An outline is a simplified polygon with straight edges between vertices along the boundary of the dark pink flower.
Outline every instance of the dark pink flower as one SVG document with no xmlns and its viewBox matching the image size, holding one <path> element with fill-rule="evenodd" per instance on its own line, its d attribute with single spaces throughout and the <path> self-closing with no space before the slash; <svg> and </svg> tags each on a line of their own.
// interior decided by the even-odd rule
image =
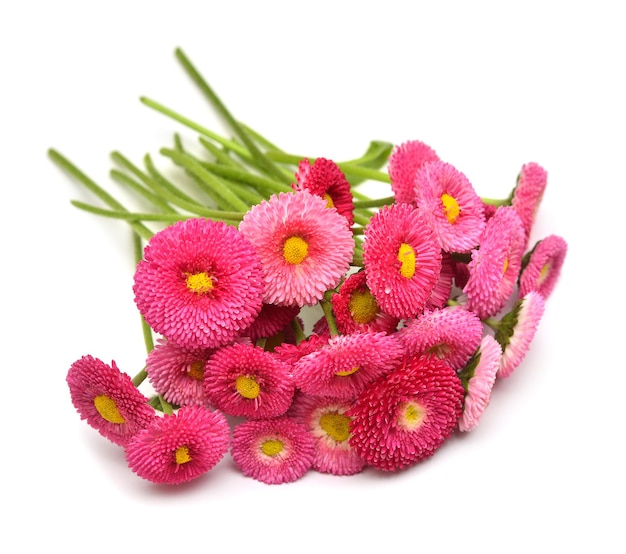
<svg viewBox="0 0 626 554">
<path fill-rule="evenodd" d="M 522 222 L 525 233 L 526 242 L 528 241 L 534 223 L 535 217 L 547 186 L 547 171 L 537 163 L 531 162 L 523 166 L 517 180 L 513 193 L 511 204 L 518 213 Z"/>
<path fill-rule="evenodd" d="M 148 399 L 139 392 L 128 375 L 120 372 L 114 361 L 109 365 L 98 359 L 88 355 L 83 357 L 72 364 L 66 378 L 73 404 L 82 419 L 106 438 L 117 445 L 124 446 L 142 429 L 146 427 L 155 416 L 154 410 L 149 404 Z"/>
<path fill-rule="evenodd" d="M 397 203 L 404 203 L 415 204 L 415 177 L 417 172 L 425 163 L 439 160 L 439 157 L 431 147 L 420 141 L 416 140 L 411 140 L 395 146 L 389 157 L 388 164 L 388 171 L 391 183 L 391 187 Z"/>
<path fill-rule="evenodd" d="M 538 291 L 546 299 L 550 296 L 560 276 L 562 266 L 566 257 L 568 245 L 562 237 L 555 235 L 551 235 L 537 242 L 533 250 L 525 256 L 523 268 L 519 278 L 519 293 L 522 297 L 532 291 Z"/>
<path fill-rule="evenodd" d="M 215 466 L 228 451 L 230 436 L 230 428 L 224 415 L 217 411 L 211 411 L 201 406 L 195 405 L 181 408 L 175 413 L 154 418 L 149 426 L 136 435 L 126 447 L 126 458 L 129 466 L 139 477 L 158 484 L 178 484 L 192 480 L 202 475 Z"/>
<path fill-rule="evenodd" d="M 253 343 L 262 338 L 269 338 L 284 330 L 298 315 L 301 307 L 295 306 L 279 306 L 272 304 L 264 304 L 259 314 L 248 329 L 244 333 L 244 335 L 250 337 Z"/>
</svg>

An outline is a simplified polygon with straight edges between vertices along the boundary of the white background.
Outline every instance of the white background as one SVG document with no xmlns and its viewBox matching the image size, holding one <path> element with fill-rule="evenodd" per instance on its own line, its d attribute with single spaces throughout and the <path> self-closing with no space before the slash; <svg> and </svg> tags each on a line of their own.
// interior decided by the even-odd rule
<svg viewBox="0 0 626 554">
<path fill-rule="evenodd" d="M 458 548 L 466 552 L 625 552 L 624 428 L 623 277 L 626 127 L 624 68 L 626 45 L 620 2 L 313 2 L 109 2 L 13 2 L 0 8 L 0 118 L 3 353 L 1 358 L 2 432 L 2 542 L 13 552 L 38 552 L 47 547 L 63 552 L 222 552 L 228 549 L 244 552 L 448 552 Z M 109 191 L 123 198 L 124 190 L 109 179 L 110 152 L 117 149 L 138 164 L 148 152 L 162 168 L 170 164 L 157 153 L 178 131 L 192 144 L 197 135 L 140 104 L 139 96 L 147 95 L 219 132 L 222 124 L 172 56 L 177 45 L 184 49 L 235 115 L 292 153 L 341 159 L 357 158 L 373 138 L 395 143 L 421 139 L 468 176 L 481 196 L 507 197 L 522 164 L 533 160 L 549 170 L 549 182 L 532 238 L 561 234 L 571 246 L 562 274 L 526 360 L 508 380 L 500 382 L 477 430 L 452 439 L 430 460 L 394 476 L 370 471 L 349 478 L 310 473 L 296 483 L 271 487 L 243 477 L 227 458 L 201 480 L 178 487 L 157 487 L 136 477 L 125 465 L 123 453 L 80 420 L 72 405 L 64 378 L 70 364 L 86 353 L 117 364 L 132 376 L 142 368 L 145 352 L 132 294 L 133 255 L 128 225 L 88 214 L 70 206 L 69 199 L 96 200 L 47 159 L 47 148 L 57 148 Z"/>
</svg>

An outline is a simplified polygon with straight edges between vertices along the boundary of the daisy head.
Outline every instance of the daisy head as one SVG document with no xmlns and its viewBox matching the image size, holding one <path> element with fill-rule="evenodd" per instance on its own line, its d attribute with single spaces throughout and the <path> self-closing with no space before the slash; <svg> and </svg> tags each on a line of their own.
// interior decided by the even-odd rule
<svg viewBox="0 0 626 554">
<path fill-rule="evenodd" d="M 149 404 L 149 400 L 139 392 L 128 375 L 120 372 L 114 361 L 109 365 L 98 359 L 91 356 L 84 356 L 71 365 L 66 378 L 73 404 L 82 419 L 106 438 L 117 445 L 126 446 L 132 437 L 149 424 L 155 416 L 154 410 Z"/>
<path fill-rule="evenodd" d="M 466 176 L 450 164 L 440 161 L 425 163 L 417 173 L 415 179 L 415 194 L 417 206 L 421 208 L 427 216 L 442 249 L 448 252 L 468 252 L 478 244 L 485 226 L 485 221 L 483 203 Z"/>
<path fill-rule="evenodd" d="M 243 334 L 249 337 L 254 342 L 260 339 L 273 337 L 284 330 L 297 317 L 300 310 L 299 306 L 280 306 L 264 303 L 259 314 L 248 329 Z"/>
<path fill-rule="evenodd" d="M 518 213 L 522 222 L 525 233 L 526 242 L 528 241 L 534 222 L 537 213 L 547 185 L 547 171 L 538 164 L 531 162 L 523 166 L 518 176 L 516 185 L 513 192 L 511 204 Z"/>
<path fill-rule="evenodd" d="M 138 309 L 152 329 L 169 340 L 187 348 L 214 348 L 231 341 L 250 325 L 261 309 L 263 289 L 262 268 L 258 257 L 251 244 L 233 227 L 220 222 L 197 218 L 193 218 L 173 224 L 154 235 L 145 248 L 144 259 L 139 262 L 135 275 L 133 288 Z"/>
<path fill-rule="evenodd" d="M 390 333 L 394 331 L 399 323 L 399 319 L 383 312 L 380 308 L 374 296 L 367 286 L 365 271 L 361 270 L 348 276 L 341 285 L 338 292 L 331 297 L 332 308 L 336 318 L 337 326 L 341 334 L 348 334 L 356 332 L 383 332 Z"/>
<path fill-rule="evenodd" d="M 456 372 L 447 364 L 431 356 L 405 358 L 404 363 L 386 377 L 372 384 L 359 395 L 355 404 L 347 413 L 352 419 L 350 443 L 367 464 L 384 471 L 394 471 L 404 469 L 432 455 L 454 431 L 462 412 L 464 389 Z"/>
<path fill-rule="evenodd" d="M 482 319 L 492 316 L 504 307 L 514 290 L 521 267 L 522 258 L 525 246 L 524 232 L 521 221 L 517 213 L 512 207 L 502 206 L 487 223 L 479 248 L 473 250 L 471 260 L 468 265 L 470 276 L 463 290 L 467 299 L 466 308 L 473 311 Z"/>
<path fill-rule="evenodd" d="M 175 414 L 165 414 L 161 417 L 155 417 L 149 425 L 132 439 L 125 449 L 126 459 L 130 469 L 140 477 L 158 484 L 178 484 L 192 480 L 202 475 L 215 466 L 228 451 L 230 438 L 230 429 L 225 416 L 219 412 L 210 410 L 197 405 L 180 408 Z"/>
<path fill-rule="evenodd" d="M 414 317 L 423 309 L 438 281 L 441 270 L 442 258 L 441 250 L 430 225 L 422 212 L 408 204 L 394 204 L 382 208 L 374 214 L 365 228 L 364 259 L 367 286 L 384 312 L 400 319 Z"/>
<path fill-rule="evenodd" d="M 415 177 L 417 172 L 425 163 L 440 160 L 435 151 L 429 146 L 422 142 L 417 140 L 411 140 L 395 146 L 390 154 L 388 162 L 388 171 L 391 183 L 391 187 L 397 203 L 403 203 L 414 204 L 416 199 L 415 196 Z"/>
<path fill-rule="evenodd" d="M 271 419 L 247 421 L 236 426 L 233 431 L 231 454 L 234 461 L 244 475 L 267 484 L 278 484 L 292 482 L 302 477 L 312 466 L 315 450 L 313 437 L 306 427 L 292 418 L 286 416 Z"/>
<path fill-rule="evenodd" d="M 206 363 L 205 370 L 204 385 L 207 396 L 216 407 L 229 415 L 257 419 L 280 416 L 286 412 L 292 401 L 295 389 L 288 365 L 283 362 L 274 354 L 251 344 L 234 344 L 217 349 Z"/>
<path fill-rule="evenodd" d="M 405 353 L 410 356 L 418 356 L 422 354 L 429 354 L 449 364 L 452 368 L 457 370 L 463 367 L 479 345 L 483 332 L 483 326 L 477 315 L 458 306 L 454 306 L 431 311 L 426 311 L 416 319 L 407 320 L 404 326 L 398 331 L 397 336 L 402 344 Z"/>
<path fill-rule="evenodd" d="M 327 290 L 336 286 L 345 272 L 349 269 L 354 249 L 354 239 L 344 217 L 335 210 L 328 209 L 324 199 L 305 190 L 292 193 L 281 193 L 252 207 L 245 215 L 239 226 L 241 233 L 252 242 L 263 264 L 264 298 L 265 303 L 289 306 L 313 305 L 319 301 Z"/>
<path fill-rule="evenodd" d="M 532 250 L 525 256 L 522 264 L 523 268 L 519 278 L 520 296 L 524 296 L 532 291 L 538 291 L 546 299 L 550 296 L 560 276 L 561 271 L 567 252 L 567 243 L 561 236 L 551 235 L 538 242 Z"/>
<path fill-rule="evenodd" d="M 531 291 L 515 303 L 512 310 L 501 319 L 496 329 L 495 338 L 502 348 L 503 354 L 498 373 L 498 377 L 503 378 L 510 376 L 515 369 L 520 365 L 527 353 L 545 309 L 545 299 L 539 292 Z"/>
<path fill-rule="evenodd" d="M 196 404 L 209 407 L 208 399 L 204 391 L 204 367 L 212 351 L 211 349 L 190 349 L 182 347 L 165 339 L 160 338 L 155 346 L 148 355 L 146 362 L 146 370 L 149 382 L 157 393 L 161 395 L 168 402 L 180 406 Z"/>
<path fill-rule="evenodd" d="M 345 217 L 350 228 L 354 222 L 354 208 L 352 192 L 349 184 L 344 174 L 334 161 L 323 158 L 316 158 L 312 165 L 308 159 L 303 159 L 299 164 L 295 175 L 297 183 L 293 186 L 296 191 L 305 189 L 315 195 L 322 197 L 326 202 L 327 207 L 336 209 L 338 213 Z"/>
<path fill-rule="evenodd" d="M 315 445 L 315 453 L 312 468 L 322 473 L 330 473 L 336 475 L 353 475 L 363 470 L 365 463 L 357 454 L 349 442 L 351 434 L 350 427 L 352 419 L 345 414 L 351 406 L 351 402 L 324 397 L 313 396 L 302 393 L 297 395 L 291 408 L 289 414 L 308 428 L 314 439 Z"/>
<path fill-rule="evenodd" d="M 445 307 L 451 295 L 455 277 L 455 271 L 454 262 L 450 253 L 442 251 L 442 263 L 439 277 L 431 294 L 426 303 L 426 309 L 437 309 Z"/>
<path fill-rule="evenodd" d="M 345 399 L 355 398 L 368 384 L 391 371 L 398 363 L 402 355 L 402 348 L 395 336 L 381 332 L 379 333 L 354 333 L 350 335 L 340 335 L 330 338 L 326 345 L 298 360 L 292 369 L 296 386 L 302 391 L 310 394 Z"/>
<path fill-rule="evenodd" d="M 459 374 L 465 389 L 465 394 L 463 414 L 459 422 L 459 431 L 468 432 L 475 428 L 489 403 L 493 386 L 495 382 L 502 355 L 502 350 L 498 342 L 490 335 L 485 335 L 482 340 L 480 346 Z"/>
</svg>

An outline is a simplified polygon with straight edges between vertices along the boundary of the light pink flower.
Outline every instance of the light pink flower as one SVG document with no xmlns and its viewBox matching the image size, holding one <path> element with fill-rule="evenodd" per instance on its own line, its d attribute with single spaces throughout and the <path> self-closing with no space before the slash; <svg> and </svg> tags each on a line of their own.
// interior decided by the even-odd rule
<svg viewBox="0 0 626 554">
<path fill-rule="evenodd" d="M 502 350 L 498 342 L 490 335 L 485 335 L 476 353 L 469 361 L 467 366 L 458 373 L 466 390 L 463 413 L 459 423 L 459 430 L 465 432 L 473 430 L 477 425 L 490 401 L 492 389 L 495 383 L 497 373 L 502 356 Z"/>
<path fill-rule="evenodd" d="M 247 421 L 236 426 L 233 432 L 231 451 L 232 458 L 244 475 L 267 484 L 277 484 L 293 482 L 302 477 L 312 466 L 315 453 L 314 438 L 304 425 L 289 416 L 265 420 Z"/>
<path fill-rule="evenodd" d="M 390 154 L 388 162 L 388 171 L 391 183 L 391 187 L 397 203 L 404 203 L 415 204 L 415 175 L 422 165 L 428 162 L 439 160 L 439 157 L 431 147 L 420 141 L 416 140 L 411 140 L 395 146 Z"/>
<path fill-rule="evenodd" d="M 73 404 L 82 419 L 99 432 L 103 437 L 120 446 L 125 446 L 135 434 L 148 425 L 156 415 L 148 400 L 139 392 L 128 375 L 120 372 L 114 361 L 110 366 L 97 358 L 87 355 L 74 362 L 69 369 L 66 379 Z"/>
<path fill-rule="evenodd" d="M 351 188 L 344 174 L 334 161 L 323 158 L 316 158 L 311 166 L 309 159 L 303 159 L 299 164 L 295 175 L 297 183 L 292 187 L 296 190 L 307 190 L 313 194 L 323 198 L 329 208 L 335 208 L 337 212 L 345 217 L 350 228 L 354 222 L 354 206 Z"/>
<path fill-rule="evenodd" d="M 148 375 L 148 379 L 154 390 L 168 402 L 180 406 L 196 404 L 209 407 L 209 402 L 204 390 L 204 367 L 212 351 L 211 349 L 187 349 L 160 337 L 155 346 L 148 355 L 146 362 L 146 371 Z"/>
<path fill-rule="evenodd" d="M 468 265 L 470 276 L 463 290 L 466 296 L 466 308 L 474 312 L 482 319 L 492 316 L 502 309 L 513 293 L 521 267 L 521 263 L 525 245 L 524 231 L 518 214 L 512 207 L 502 206 L 488 222 L 479 248 L 472 251 L 472 258 Z"/>
<path fill-rule="evenodd" d="M 345 399 L 355 398 L 368 384 L 391 371 L 398 363 L 402 355 L 402 348 L 395 336 L 381 332 L 377 333 L 356 333 L 349 335 L 340 335 L 330 338 L 328 344 L 301 358 L 295 363 L 292 370 L 296 385 L 301 391 L 314 395 Z"/>
<path fill-rule="evenodd" d="M 192 218 L 174 224 L 155 234 L 146 246 L 143 259 L 137 266 L 133 288 L 138 309 L 155 332 L 161 334 L 171 341 L 187 348 L 214 348 L 232 341 L 250 325 L 261 309 L 263 289 L 262 270 L 259 259 L 252 246 L 234 227 L 206 219 Z"/>
<path fill-rule="evenodd" d="M 407 204 L 395 204 L 381 208 L 373 217 L 365 228 L 364 259 L 367 285 L 382 310 L 391 315 L 400 319 L 414 317 L 423 309 L 440 277 L 442 254 L 435 236 L 425 217 L 421 211 Z"/>
<path fill-rule="evenodd" d="M 256 419 L 280 416 L 286 412 L 292 401 L 295 389 L 288 365 L 283 362 L 274 354 L 251 344 L 235 344 L 217 349 L 209 359 L 205 367 L 204 385 L 206 394 L 213 404 L 228 415 Z"/>
<path fill-rule="evenodd" d="M 344 218 L 334 210 L 327 209 L 325 201 L 305 190 L 292 193 L 281 193 L 252 207 L 246 214 L 239 226 L 241 233 L 252 242 L 262 261 L 264 280 L 264 301 L 270 304 L 303 306 L 316 304 L 328 289 L 334 288 L 348 269 L 353 256 L 354 240 Z"/>
<path fill-rule="evenodd" d="M 537 242 L 532 251 L 527 254 L 523 261 L 524 265 L 519 279 L 519 296 L 524 296 L 532 291 L 538 291 L 546 299 L 550 296 L 560 276 L 562 266 L 566 257 L 568 245 L 562 237 L 555 235 L 551 235 Z"/>
<path fill-rule="evenodd" d="M 450 164 L 440 161 L 435 161 L 424 164 L 417 173 L 415 179 L 415 194 L 417 207 L 422 209 L 428 219 L 429 225 L 433 228 L 439 244 L 444 251 L 461 253 L 468 252 L 477 246 L 485 227 L 485 220 L 483 204 L 481 198 L 476 193 L 472 185 L 465 175 Z"/>
<path fill-rule="evenodd" d="M 351 418 L 345 414 L 351 406 L 351 402 L 324 397 L 313 396 L 302 393 L 297 395 L 289 411 L 290 415 L 308 428 L 314 438 L 315 444 L 315 454 L 312 468 L 320 472 L 341 475 L 353 475 L 363 470 L 365 463 L 357 454 L 353 447 L 349 443 Z"/>
<path fill-rule="evenodd" d="M 135 436 L 127 446 L 125 451 L 127 463 L 132 471 L 142 478 L 158 484 L 178 484 L 190 481 L 202 475 L 214 467 L 228 451 L 230 438 L 230 429 L 225 416 L 217 411 L 211 411 L 201 406 L 196 405 L 180 408 L 175 414 L 165 414 L 161 417 L 155 417 L 150 425 Z"/>
<path fill-rule="evenodd" d="M 372 384 L 359 395 L 355 404 L 346 414 L 352 418 L 352 435 L 349 441 L 361 458 L 375 468 L 386 471 L 395 471 L 407 468 L 433 455 L 456 428 L 461 415 L 464 390 L 460 380 L 455 371 L 447 364 L 430 356 L 406 358 L 404 363 L 386 377 Z"/>
<path fill-rule="evenodd" d="M 425 312 L 416 319 L 407 320 L 404 326 L 398 330 L 397 336 L 403 346 L 406 355 L 413 356 L 424 354 L 431 354 L 450 365 L 453 369 L 458 370 L 465 365 L 480 343 L 483 332 L 483 326 L 477 315 L 458 306 L 454 306 Z"/>
<path fill-rule="evenodd" d="M 511 204 L 518 213 L 522 222 L 525 233 L 526 242 L 528 241 L 534 223 L 535 217 L 547 186 L 547 171 L 537 163 L 532 162 L 524 165 L 521 170 L 518 176 L 517 183 L 514 189 Z"/>
<path fill-rule="evenodd" d="M 504 350 L 498 373 L 498 378 L 507 378 L 520 365 L 527 353 L 545 309 L 545 298 L 538 292 L 532 291 L 517 301 L 512 310 L 501 319 L 494 336 Z"/>
</svg>

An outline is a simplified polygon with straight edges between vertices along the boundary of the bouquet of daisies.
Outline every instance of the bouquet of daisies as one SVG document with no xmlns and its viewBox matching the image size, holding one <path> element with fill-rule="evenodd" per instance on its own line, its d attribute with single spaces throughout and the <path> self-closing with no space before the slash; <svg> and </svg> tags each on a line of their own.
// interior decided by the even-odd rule
<svg viewBox="0 0 626 554">
<path fill-rule="evenodd" d="M 198 132 L 205 155 L 193 155 L 176 135 L 173 147 L 160 152 L 182 170 L 189 190 L 163 175 L 147 154 L 141 168 L 116 151 L 113 177 L 155 207 L 150 213 L 131 212 L 56 150 L 49 150 L 50 158 L 98 196 L 107 208 L 74 201 L 79 208 L 129 222 L 137 242 L 137 264 L 132 287 L 136 306 L 141 315 L 147 351 L 145 365 L 134 378 L 94 356 L 86 354 L 72 364 L 66 376 L 72 403 L 82 418 L 107 439 L 123 448 L 131 471 L 154 483 L 179 484 L 202 476 L 228 454 L 244 475 L 269 484 L 293 482 L 309 471 L 352 476 L 367 467 L 388 472 L 404 470 L 433 455 L 453 433 L 473 430 L 487 407 L 496 380 L 510 376 L 525 357 L 561 271 L 568 247 L 564 239 L 552 234 L 530 245 L 531 228 L 547 184 L 547 172 L 535 162 L 524 165 L 506 199 L 482 199 L 464 174 L 419 139 L 395 145 L 376 141 L 361 158 L 344 163 L 289 154 L 234 118 L 182 51 L 176 51 L 179 62 L 234 131 L 235 139 L 228 139 L 145 97 L 143 103 Z M 371 199 L 358 190 L 369 179 L 387 184 L 389 196 Z"/>
</svg>

